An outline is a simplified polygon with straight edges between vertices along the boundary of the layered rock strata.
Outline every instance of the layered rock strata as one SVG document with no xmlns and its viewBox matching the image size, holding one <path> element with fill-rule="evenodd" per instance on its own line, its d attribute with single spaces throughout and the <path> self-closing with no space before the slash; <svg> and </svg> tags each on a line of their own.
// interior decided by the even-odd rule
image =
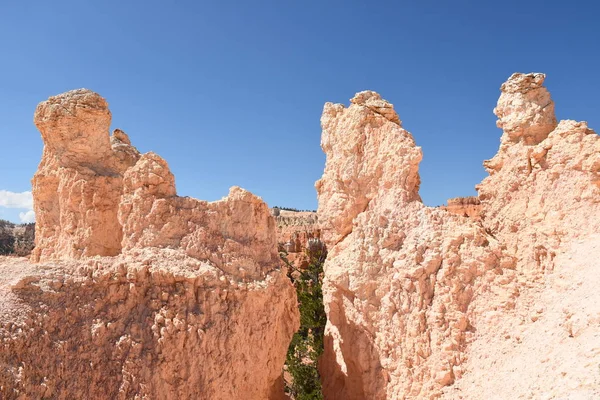
<svg viewBox="0 0 600 400">
<path fill-rule="evenodd" d="M 472 196 L 470 197 L 460 197 L 449 199 L 448 198 L 447 205 L 439 207 L 449 212 L 476 220 L 480 220 L 481 207 L 481 203 L 478 197 Z"/>
<path fill-rule="evenodd" d="M 39 265 L 6 258 L 0 260 L 1 279 L 0 365 L 0 397 L 10 399 L 24 398 L 221 399 L 275 399 L 283 397 L 282 369 L 288 344 L 299 323 L 295 291 L 279 265 L 275 223 L 264 201 L 237 186 L 221 201 L 209 202 L 176 196 L 175 182 L 166 162 L 154 153 L 140 154 L 131 144 L 126 134 L 118 129 L 109 137 L 110 114 L 105 100 L 89 90 L 77 90 L 53 97 L 39 105 L 34 118 L 44 141 L 43 159 L 33 181 L 36 216 L 36 246 L 32 259 Z"/>
<path fill-rule="evenodd" d="M 600 139 L 585 123 L 555 120 L 553 102 L 543 85 L 543 74 L 515 74 L 504 84 L 495 112 L 504 131 L 498 155 L 484 163 L 490 174 L 478 187 L 479 199 L 467 202 L 481 218 L 465 218 L 446 209 L 425 207 L 418 196 L 420 151 L 389 103 L 373 92 L 361 92 L 352 99 L 350 106 L 326 103 L 322 117 L 322 147 L 327 157 L 324 175 L 316 184 L 319 197 L 318 217 L 329 252 L 325 265 L 324 299 L 328 320 L 325 352 L 321 366 L 326 399 L 478 398 L 500 365 L 503 382 L 514 390 L 497 398 L 573 393 L 594 397 L 595 367 L 600 361 L 600 353 L 589 346 L 591 338 L 599 335 L 597 320 L 600 310 L 594 302 L 583 302 L 584 310 L 573 310 L 574 298 L 582 293 L 583 274 L 599 274 L 584 249 L 595 255 L 598 246 L 599 218 Z M 568 352 L 555 348 L 587 349 L 577 375 L 565 380 L 560 364 Z M 505 357 L 508 347 L 521 346 L 509 356 L 525 365 L 534 365 L 537 370 L 515 376 L 515 363 Z M 565 307 L 566 314 L 545 313 L 542 299 Z M 564 287 L 553 270 L 574 275 Z M 501 384 L 486 392 L 490 397 L 498 396 Z M 543 347 L 557 349 L 554 353 L 539 351 Z M 576 326 L 569 335 L 566 326 Z M 562 341 L 573 339 L 570 347 Z M 546 353 L 544 361 L 536 358 Z"/>
</svg>

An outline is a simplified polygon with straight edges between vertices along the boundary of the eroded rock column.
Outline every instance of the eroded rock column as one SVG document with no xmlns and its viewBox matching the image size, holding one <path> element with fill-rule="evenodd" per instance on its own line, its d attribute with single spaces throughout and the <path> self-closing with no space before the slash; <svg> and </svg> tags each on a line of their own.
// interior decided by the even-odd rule
<svg viewBox="0 0 600 400">
<path fill-rule="evenodd" d="M 41 133 L 44 144 L 42 159 L 32 182 L 36 220 L 36 246 L 32 255 L 33 261 L 78 258 L 86 256 L 114 256 L 121 252 L 122 230 L 117 218 L 122 188 L 122 177 L 125 170 L 136 162 L 140 154 L 130 144 L 126 134 L 120 130 L 111 138 L 109 132 L 111 117 L 107 102 L 100 95 L 85 89 L 80 89 L 52 97 L 37 106 L 34 121 Z"/>
<path fill-rule="evenodd" d="M 328 317 L 325 352 L 321 366 L 326 399 L 456 398 L 457 392 L 469 399 L 479 396 L 563 396 L 570 391 L 592 398 L 597 392 L 597 371 L 593 368 L 598 357 L 588 339 L 597 335 L 597 303 L 579 299 L 587 291 L 586 299 L 596 298 L 586 285 L 597 263 L 594 258 L 600 243 L 600 137 L 583 122 L 556 121 L 553 102 L 544 85 L 544 74 L 513 74 L 503 86 L 495 112 L 503 132 L 497 156 L 483 163 L 490 174 L 478 187 L 479 199 L 455 200 L 447 209 L 425 207 L 418 197 L 420 151 L 389 103 L 373 92 L 361 92 L 352 99 L 350 107 L 326 103 L 322 118 L 322 147 L 327 156 L 324 175 L 316 184 L 319 197 L 318 215 L 330 253 L 325 264 L 324 301 Z M 578 372 L 574 376 L 560 365 L 577 349 L 586 366 L 572 365 Z M 499 379 L 490 384 L 490 374 Z M 465 206 L 477 207 L 467 212 Z"/>
</svg>

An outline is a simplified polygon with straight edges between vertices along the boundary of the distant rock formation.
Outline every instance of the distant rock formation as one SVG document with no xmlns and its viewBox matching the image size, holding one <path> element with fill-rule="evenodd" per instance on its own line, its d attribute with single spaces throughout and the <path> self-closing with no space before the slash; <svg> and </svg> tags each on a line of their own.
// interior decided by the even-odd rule
<svg viewBox="0 0 600 400">
<path fill-rule="evenodd" d="M 108 132 L 111 116 L 104 98 L 88 90 L 81 89 L 54 96 L 39 105 L 34 118 L 44 140 L 43 158 L 33 180 L 34 207 L 36 212 L 36 245 L 31 264 L 12 258 L 0 258 L 0 317 L 0 389 L 2 398 L 43 398 L 280 399 L 283 395 L 282 371 L 288 344 L 299 323 L 295 290 L 279 266 L 275 223 L 264 201 L 237 186 L 221 201 L 209 202 L 176 196 L 174 178 L 164 160 L 154 153 L 139 154 L 123 131 Z"/>
<path fill-rule="evenodd" d="M 295 268 L 302 269 L 308 267 L 309 258 L 305 251 L 311 246 L 322 245 L 320 229 L 318 226 L 318 220 L 316 212 L 277 210 L 273 209 L 272 212 L 275 217 L 277 228 L 279 250 L 285 253 L 288 260 Z"/>
<path fill-rule="evenodd" d="M 14 241 L 14 254 L 18 256 L 24 257 L 29 256 L 32 252 L 35 246 L 35 223 L 28 223 L 26 224 L 21 224 L 15 225 L 13 229 Z"/>
<path fill-rule="evenodd" d="M 478 186 L 479 198 L 451 200 L 445 208 L 424 207 L 418 194 L 419 184 L 418 165 L 423 155 L 410 134 L 404 129 L 391 104 L 372 91 L 358 93 L 347 108 L 340 104 L 325 104 L 321 121 L 323 130 L 321 144 L 327 158 L 323 176 L 316 184 L 319 200 L 318 218 L 329 253 L 325 266 L 324 299 L 328 320 L 321 370 L 326 399 L 491 398 L 505 392 L 507 398 L 579 395 L 588 398 L 599 397 L 597 371 L 600 355 L 591 338 L 598 336 L 599 301 L 586 283 L 591 273 L 599 275 L 596 255 L 600 247 L 600 138 L 584 123 L 569 121 L 556 122 L 553 102 L 543 85 L 544 74 L 514 74 L 503 86 L 496 111 L 503 133 L 499 154 L 484 164 L 491 175 Z M 560 283 L 562 274 L 570 274 L 565 287 Z M 576 307 L 583 292 L 590 298 Z M 564 307 L 564 313 L 551 311 L 550 307 Z M 563 372 L 565 364 L 578 372 Z M 578 352 L 572 361 L 567 354 Z"/>
<path fill-rule="evenodd" d="M 23 224 L 14 224 L 0 219 L 0 255 L 11 255 L 23 257 L 30 255 L 34 247 L 34 236 L 35 226 L 33 223 Z"/>
<path fill-rule="evenodd" d="M 14 233 L 14 225 L 8 221 L 0 220 L 0 255 L 5 255 L 14 253 L 14 244 L 15 240 Z"/>
<path fill-rule="evenodd" d="M 449 212 L 476 220 L 480 220 L 481 204 L 479 198 L 473 196 L 471 197 L 460 197 L 449 199 L 448 198 L 447 205 L 439 207 L 446 210 Z"/>
</svg>

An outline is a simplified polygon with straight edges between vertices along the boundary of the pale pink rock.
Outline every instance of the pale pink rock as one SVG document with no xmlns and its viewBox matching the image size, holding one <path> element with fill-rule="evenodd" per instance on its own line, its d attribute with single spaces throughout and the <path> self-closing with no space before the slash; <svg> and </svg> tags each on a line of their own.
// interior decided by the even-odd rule
<svg viewBox="0 0 600 400">
<path fill-rule="evenodd" d="M 561 250 L 554 260 L 554 270 L 540 278 L 534 283 L 525 277 L 520 277 L 519 295 L 513 309 L 496 310 L 490 306 L 501 293 L 490 291 L 478 297 L 474 319 L 477 331 L 466 351 L 466 361 L 463 365 L 463 378 L 458 380 L 455 385 L 444 388 L 444 399 L 579 399 L 584 400 L 600 398 L 600 341 L 600 292 L 598 288 L 600 249 L 600 234 L 595 234 L 567 243 Z"/>
<path fill-rule="evenodd" d="M 477 186 L 482 205 L 483 225 L 506 246 L 509 253 L 517 258 L 519 268 L 534 273 L 550 269 L 562 243 L 577 238 L 600 232 L 600 137 L 584 123 L 566 120 L 556 125 L 553 104 L 546 89 L 541 86 L 544 78 L 542 74 L 513 74 L 501 88 L 502 94 L 494 111 L 501 121 L 511 120 L 510 124 L 499 122 L 499 127 L 511 126 L 511 131 L 504 131 L 498 154 L 483 163 L 490 175 Z M 534 90 L 522 84 L 534 80 Z M 518 110 L 506 105 L 519 104 Z M 549 104 L 544 108 L 540 108 L 540 103 Z M 521 131 L 515 126 L 527 126 Z M 532 131 L 537 132 L 533 141 Z M 532 97 L 531 92 L 539 93 Z"/>
<path fill-rule="evenodd" d="M 401 128 L 398 117 L 393 110 L 392 105 L 383 101 L 376 92 L 366 91 L 357 94 L 350 102 L 354 103 L 346 110 L 342 104 L 326 103 L 321 120 L 323 131 L 321 141 L 321 146 L 326 155 L 335 155 L 327 157 L 324 175 L 316 184 L 320 210 L 332 210 L 327 212 L 319 212 L 319 220 L 327 243 L 336 244 L 352 231 L 352 220 L 365 210 L 370 201 L 377 196 L 381 187 L 395 193 L 404 203 L 419 199 L 418 191 L 419 185 L 418 164 L 422 158 L 421 148 L 415 146 L 412 137 Z M 390 153 L 402 158 L 402 163 L 388 162 Z"/>
<path fill-rule="evenodd" d="M 122 189 L 122 176 L 126 169 L 135 164 L 140 155 L 130 144 L 126 135 L 121 131 L 111 138 L 109 132 L 111 117 L 107 102 L 100 95 L 85 89 L 79 89 L 51 97 L 37 106 L 34 121 L 41 133 L 44 144 L 42 159 L 33 180 L 34 209 L 36 214 L 36 246 L 32 254 L 33 261 L 78 258 L 85 256 L 114 256 L 121 252 L 122 231 L 117 216 Z"/>
<path fill-rule="evenodd" d="M 322 147 L 327 157 L 323 177 L 316 183 L 319 199 L 318 216 L 329 252 L 325 265 L 324 302 L 328 317 L 325 352 L 320 366 L 326 399 L 375 399 L 426 398 L 440 394 L 441 388 L 452 383 L 459 376 L 467 337 L 472 328 L 469 318 L 469 305 L 479 288 L 495 278 L 512 260 L 503 256 L 499 243 L 471 220 L 437 209 L 424 206 L 420 200 L 418 166 L 422 156 L 411 135 L 403 129 L 393 107 L 374 92 L 361 92 L 352 99 L 350 107 L 326 103 L 322 118 Z"/>
<path fill-rule="evenodd" d="M 444 397 L 450 399 L 493 398 L 554 398 L 587 399 L 600 398 L 600 351 L 598 347 L 600 332 L 600 300 L 597 287 L 600 268 L 600 137 L 583 122 L 564 120 L 553 126 L 553 107 L 539 109 L 540 102 L 530 98 L 520 83 L 537 77 L 538 92 L 550 103 L 548 92 L 541 86 L 543 74 L 515 74 L 501 87 L 502 93 L 495 111 L 500 119 L 512 118 L 517 126 L 519 116 L 506 113 L 506 104 L 520 103 L 520 110 L 535 110 L 538 114 L 526 113 L 529 126 L 536 125 L 539 133 L 535 140 L 527 140 L 505 130 L 498 154 L 484 164 L 490 175 L 477 187 L 482 205 L 482 222 L 487 231 L 501 241 L 507 252 L 515 257 L 519 294 L 512 309 L 499 312 L 488 305 L 503 292 L 495 290 L 479 295 L 474 308 L 480 311 L 473 316 L 473 322 L 479 329 L 467 351 L 467 361 L 464 365 L 464 378 L 451 388 L 447 388 Z M 514 140 L 504 140 L 511 134 Z M 528 135 L 526 129 L 519 134 Z"/>
<path fill-rule="evenodd" d="M 545 74 L 535 73 L 527 74 L 515 73 L 501 87 L 502 93 L 494 112 L 498 118 L 497 125 L 504 133 L 501 139 L 504 145 L 508 142 L 522 142 L 526 144 L 536 144 L 543 140 L 555 128 L 557 123 L 554 111 L 554 104 L 547 89 L 542 86 L 545 78 Z"/>
<path fill-rule="evenodd" d="M 478 187 L 479 199 L 450 201 L 446 209 L 425 207 L 419 200 L 417 167 L 422 153 L 379 96 L 367 91 L 356 95 L 350 107 L 326 103 L 322 119 L 322 146 L 328 158 L 322 179 L 316 183 L 319 196 L 319 219 L 330 251 L 325 265 L 324 300 L 328 317 L 325 352 L 321 368 L 326 399 L 475 398 L 595 398 L 600 396 L 598 369 L 600 354 L 597 347 L 599 303 L 593 283 L 599 274 L 597 261 L 600 239 L 600 138 L 583 122 L 567 121 L 555 122 L 554 104 L 543 85 L 544 74 L 514 74 L 504 85 L 495 112 L 503 132 L 499 153 L 484 164 L 490 175 Z M 472 218 L 464 218 L 465 206 L 474 207 Z"/>
<path fill-rule="evenodd" d="M 284 396 L 282 373 L 288 345 L 299 324 L 296 293 L 279 262 L 275 222 L 266 204 L 259 197 L 234 186 L 227 197 L 213 203 L 176 195 L 175 180 L 165 160 L 153 153 L 139 154 L 123 131 L 117 130 L 109 137 L 110 114 L 106 101 L 94 92 L 81 89 L 53 97 L 39 105 L 34 118 L 45 144 L 42 161 L 33 181 L 34 206 L 37 216 L 35 249 L 31 264 L 22 259 L 0 258 L 0 397 L 10 399 L 40 398 L 181 399 L 280 399 Z"/>
</svg>

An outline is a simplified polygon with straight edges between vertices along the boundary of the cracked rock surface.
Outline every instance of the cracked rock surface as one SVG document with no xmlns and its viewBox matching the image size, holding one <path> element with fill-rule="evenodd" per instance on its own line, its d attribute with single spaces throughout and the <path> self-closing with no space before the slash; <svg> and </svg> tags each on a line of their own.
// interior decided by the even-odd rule
<svg viewBox="0 0 600 400">
<path fill-rule="evenodd" d="M 498 280 L 505 286 L 513 282 L 510 273 L 498 279 L 503 268 L 510 267 L 511 259 L 504 256 L 499 243 L 474 222 L 443 210 L 424 206 L 420 200 L 418 166 L 423 154 L 408 131 L 403 129 L 391 105 L 370 92 L 361 92 L 353 99 L 349 107 L 326 103 L 322 118 L 322 147 L 327 157 L 323 177 L 316 184 L 319 197 L 318 216 L 329 251 L 325 264 L 324 301 L 328 317 L 325 352 L 321 365 L 326 399 L 395 399 L 407 396 L 422 397 L 437 393 L 441 387 L 451 384 L 460 376 L 466 341 L 472 331 L 469 310 L 474 295 L 481 287 Z M 500 305 L 510 299 L 498 299 Z M 374 97 L 377 110 L 373 110 Z"/>
<path fill-rule="evenodd" d="M 275 223 L 266 204 L 258 197 L 236 186 L 221 201 L 209 202 L 176 196 L 175 181 L 165 160 L 153 153 L 139 154 L 124 131 L 116 130 L 109 136 L 110 114 L 106 101 L 93 91 L 81 89 L 54 96 L 39 105 L 34 118 L 44 140 L 43 158 L 33 180 L 34 207 L 37 215 L 36 246 L 30 262 L 21 258 L 0 257 L 0 398 L 5 399 L 186 399 L 283 399 L 282 370 L 290 338 L 300 325 L 295 291 L 279 263 Z"/>
<path fill-rule="evenodd" d="M 419 197 L 418 165 L 423 155 L 410 134 L 403 127 L 391 104 L 373 92 L 361 92 L 352 99 L 350 106 L 326 103 L 322 115 L 322 147 L 327 157 L 323 177 L 316 183 L 319 199 L 318 217 L 329 252 L 324 268 L 324 302 L 328 317 L 325 353 L 320 365 L 326 399 L 474 398 L 553 398 L 557 396 L 598 397 L 600 352 L 598 348 L 600 304 L 587 281 L 600 275 L 597 252 L 600 241 L 600 139 L 584 122 L 556 121 L 553 102 L 544 85 L 544 74 L 513 74 L 503 86 L 495 112 L 503 132 L 499 153 L 484 164 L 490 175 L 478 186 L 479 198 L 468 201 L 477 207 L 476 218 L 468 218 L 440 208 L 424 207 Z M 569 354 L 577 354 L 577 362 L 568 359 Z"/>
</svg>

